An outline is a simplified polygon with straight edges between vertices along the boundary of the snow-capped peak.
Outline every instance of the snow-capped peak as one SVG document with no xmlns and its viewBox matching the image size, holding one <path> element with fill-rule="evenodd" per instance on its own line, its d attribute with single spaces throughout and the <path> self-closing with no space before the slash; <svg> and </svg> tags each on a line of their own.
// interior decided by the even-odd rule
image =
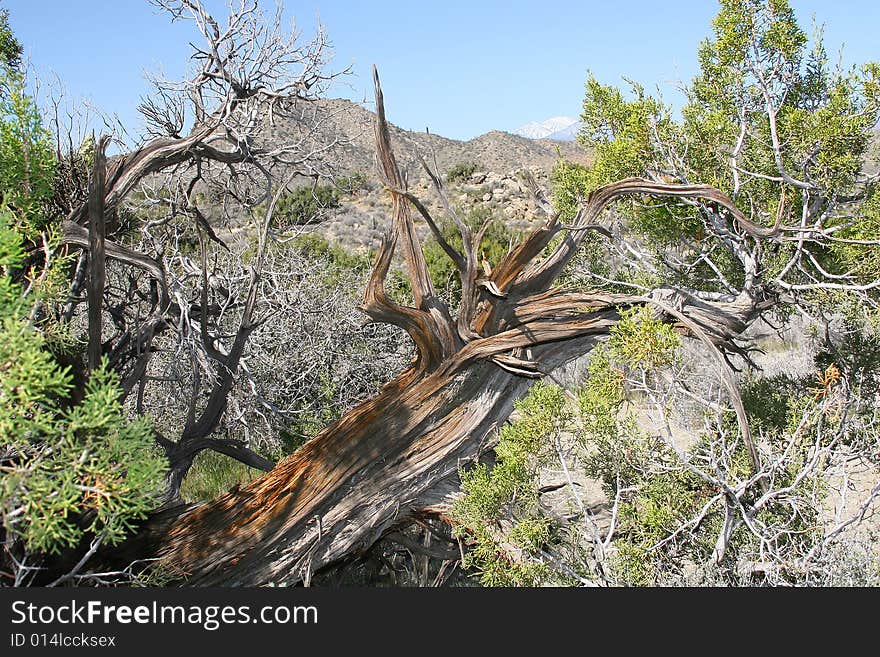
<svg viewBox="0 0 880 657">
<path fill-rule="evenodd" d="M 561 116 L 548 119 L 541 122 L 530 122 L 512 131 L 516 134 L 527 138 L 534 139 L 552 138 L 552 135 L 559 133 L 577 132 L 568 130 L 579 122 L 571 117 Z"/>
</svg>

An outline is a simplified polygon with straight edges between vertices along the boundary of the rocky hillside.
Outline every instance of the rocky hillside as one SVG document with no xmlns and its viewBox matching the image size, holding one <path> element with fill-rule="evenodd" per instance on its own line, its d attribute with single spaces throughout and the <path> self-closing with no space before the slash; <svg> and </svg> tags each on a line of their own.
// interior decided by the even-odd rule
<svg viewBox="0 0 880 657">
<path fill-rule="evenodd" d="M 459 141 L 435 135 L 404 130 L 392 124 L 390 128 L 399 166 L 406 171 L 410 187 L 440 222 L 446 214 L 418 159 L 419 155 L 437 168 L 444 179 L 455 169 L 465 172 L 448 184 L 448 194 L 454 208 L 464 216 L 477 209 L 489 213 L 515 231 L 525 231 L 544 218 L 536 208 L 530 192 L 523 182 L 522 174 L 526 170 L 543 186 L 549 190 L 549 175 L 560 157 L 583 163 L 589 162 L 589 152 L 575 143 L 526 138 L 502 131 L 492 131 L 468 141 Z M 374 160 L 373 113 L 350 101 L 334 99 L 304 105 L 293 119 L 279 120 L 267 128 L 267 138 L 279 142 L 295 139 L 315 149 L 326 149 L 325 157 L 336 178 L 360 174 L 366 182 L 363 187 L 342 197 L 341 206 L 322 218 L 321 222 L 298 229 L 318 233 L 348 249 L 364 251 L 377 248 L 390 223 L 390 199 L 376 175 Z M 416 226 L 422 234 L 427 234 L 427 226 L 416 214 Z"/>
<path fill-rule="evenodd" d="M 455 211 L 463 218 L 476 211 L 503 223 L 512 234 L 524 233 L 546 218 L 536 207 L 532 195 L 516 171 L 504 174 L 479 168 L 466 178 L 448 185 L 447 195 Z M 317 223 L 294 229 L 306 232 L 314 232 L 350 250 L 363 252 L 377 249 L 391 222 L 391 196 L 377 183 L 371 183 L 364 188 L 342 198 L 340 206 Z M 429 210 L 436 221 L 441 223 L 448 218 L 442 204 L 427 177 L 410 180 L 410 188 Z M 416 228 L 423 240 L 429 237 L 428 227 L 416 212 L 414 218 Z M 536 177 L 544 176 L 546 183 L 546 173 L 532 169 Z"/>
<path fill-rule="evenodd" d="M 574 143 L 529 139 L 505 132 L 493 131 L 467 141 L 460 141 L 422 132 L 407 131 L 393 125 L 393 106 L 388 116 L 396 154 L 401 165 L 410 173 L 418 175 L 417 152 L 430 161 L 435 157 L 442 174 L 458 163 L 473 163 L 483 169 L 504 174 L 526 166 L 549 171 L 560 156 L 574 161 L 585 162 L 587 158 L 586 150 Z M 278 119 L 274 126 L 267 127 L 268 136 L 274 141 L 301 139 L 309 133 L 309 126 L 316 126 L 307 140 L 315 145 L 338 143 L 327 152 L 336 169 L 342 174 L 363 173 L 372 174 L 374 167 L 373 112 L 355 103 L 340 99 L 329 99 L 303 105 L 296 110 L 294 119 Z"/>
</svg>

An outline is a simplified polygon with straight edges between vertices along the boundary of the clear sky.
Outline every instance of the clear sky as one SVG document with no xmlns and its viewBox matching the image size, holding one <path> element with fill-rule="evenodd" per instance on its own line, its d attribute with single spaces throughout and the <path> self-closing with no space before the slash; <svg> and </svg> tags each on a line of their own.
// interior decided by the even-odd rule
<svg viewBox="0 0 880 657">
<path fill-rule="evenodd" d="M 308 37 L 319 15 L 335 48 L 334 66 L 341 69 L 352 63 L 355 73 L 328 95 L 359 100 L 371 97 L 370 66 L 375 63 L 381 74 L 390 121 L 409 129 L 425 130 L 453 138 L 468 139 L 493 129 L 512 130 L 529 121 L 579 114 L 588 69 L 604 82 L 619 83 L 624 75 L 652 88 L 659 84 L 666 96 L 674 95 L 672 81 L 690 79 L 695 72 L 697 43 L 707 35 L 718 4 L 713 0 L 363 0 L 285 0 L 285 12 Z M 148 89 L 142 71 L 162 69 L 170 78 L 184 73 L 189 41 L 198 37 L 191 23 L 173 23 L 145 0 L 0 0 L 0 8 L 9 9 L 11 26 L 24 47 L 34 69 L 44 78 L 56 72 L 74 98 L 90 98 L 101 111 L 118 115 L 127 127 L 140 124 L 135 108 Z M 844 63 L 880 60 L 880 0 L 791 0 L 802 24 L 809 32 L 813 15 L 826 24 L 826 45 L 832 55 L 844 44 Z M 207 0 L 207 6 L 225 19 L 225 1 Z"/>
</svg>

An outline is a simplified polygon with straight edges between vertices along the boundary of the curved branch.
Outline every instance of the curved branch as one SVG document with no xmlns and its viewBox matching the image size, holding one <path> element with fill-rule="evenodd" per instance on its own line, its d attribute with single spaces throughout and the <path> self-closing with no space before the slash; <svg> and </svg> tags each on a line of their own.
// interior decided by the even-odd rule
<svg viewBox="0 0 880 657">
<path fill-rule="evenodd" d="M 155 139 L 136 151 L 121 157 L 111 164 L 108 171 L 104 204 L 106 213 L 116 208 L 129 192 L 148 175 L 191 159 L 194 155 L 194 149 L 204 150 L 204 156 L 208 159 L 243 161 L 244 157 L 241 153 L 226 152 L 206 146 L 202 143 L 218 128 L 219 122 L 212 122 L 194 130 L 191 135 L 179 139 L 161 138 Z M 67 220 L 82 225 L 87 219 L 87 209 L 85 203 L 68 214 Z"/>
<path fill-rule="evenodd" d="M 365 288 L 361 311 L 368 315 L 372 321 L 386 323 L 399 327 L 406 331 L 414 342 L 417 349 L 416 370 L 422 370 L 443 359 L 444 351 L 436 338 L 431 326 L 430 317 L 426 312 L 398 304 L 387 297 L 384 285 L 394 253 L 396 238 L 396 232 L 384 237 Z"/>
<path fill-rule="evenodd" d="M 778 213 L 773 227 L 768 228 L 758 225 L 745 216 L 727 196 L 715 188 L 707 185 L 686 185 L 655 182 L 640 178 L 629 178 L 606 185 L 592 192 L 585 201 L 573 223 L 575 227 L 592 225 L 602 211 L 619 198 L 627 195 L 638 194 L 703 200 L 716 203 L 727 211 L 738 225 L 753 238 L 774 238 L 781 233 L 782 212 Z M 574 255 L 584 238 L 584 231 L 579 231 L 574 235 L 569 234 L 550 256 L 521 273 L 516 281 L 517 287 L 523 288 L 526 293 L 546 288 L 558 276 Z M 505 281 L 509 285 L 510 273 L 504 271 Z M 507 258 L 521 264 L 521 258 L 514 259 L 512 254 Z M 496 277 L 499 287 L 504 288 Z"/>
<path fill-rule="evenodd" d="M 721 367 L 722 379 L 735 410 L 740 432 L 749 452 L 753 473 L 761 472 L 761 465 L 740 394 L 732 372 L 717 344 L 726 342 L 737 329 L 745 329 L 747 318 L 738 317 L 735 312 L 748 313 L 754 310 L 755 304 L 742 302 L 711 304 L 700 300 L 678 309 L 656 297 L 554 290 L 521 300 L 504 321 L 511 327 L 495 335 L 469 344 L 459 353 L 465 363 L 472 359 L 487 358 L 508 370 L 524 376 L 533 376 L 540 371 L 536 363 L 523 361 L 511 362 L 509 356 L 498 357 L 510 350 L 593 334 L 607 328 L 607 322 L 619 319 L 619 310 L 628 306 L 648 303 L 656 306 L 686 328 L 708 348 Z M 689 308 L 696 314 L 696 318 L 687 316 L 684 308 Z"/>
<path fill-rule="evenodd" d="M 105 240 L 104 244 L 105 256 L 145 271 L 159 282 L 164 294 L 166 287 L 165 271 L 160 262 L 144 254 L 129 249 L 109 240 Z M 62 239 L 64 243 L 85 249 L 89 249 L 89 239 L 88 230 L 82 226 L 66 219 L 62 224 Z"/>
<path fill-rule="evenodd" d="M 731 368 L 718 348 L 698 323 L 689 318 L 681 312 L 659 300 L 649 297 L 645 297 L 646 302 L 651 304 L 678 320 L 681 324 L 687 328 L 708 348 L 719 365 L 723 382 L 734 408 L 740 433 L 748 451 L 753 475 L 761 471 L 761 465 L 759 455 L 752 436 L 750 427 L 741 396 Z"/>
</svg>

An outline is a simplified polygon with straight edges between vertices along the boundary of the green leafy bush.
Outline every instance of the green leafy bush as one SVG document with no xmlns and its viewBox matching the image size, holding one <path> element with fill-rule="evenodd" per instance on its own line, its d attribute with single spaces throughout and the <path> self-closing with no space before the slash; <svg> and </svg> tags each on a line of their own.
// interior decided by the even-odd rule
<svg viewBox="0 0 880 657">
<path fill-rule="evenodd" d="M 118 379 L 105 362 L 76 385 L 70 367 L 59 364 L 59 353 L 76 362 L 77 344 L 64 325 L 54 321 L 59 304 L 65 299 L 70 258 L 59 246 L 57 218 L 50 210 L 56 164 L 52 142 L 32 98 L 26 94 L 23 75 L 0 64 L 0 266 L 0 533 L 5 549 L 0 555 L 0 578 L 16 582 L 21 571 L 18 564 L 38 565 L 41 555 L 76 549 L 85 539 L 114 546 L 126 537 L 136 522 L 157 506 L 165 485 L 166 460 L 157 447 L 147 419 L 130 421 L 122 408 Z"/>
<path fill-rule="evenodd" d="M 619 361 L 632 368 L 643 367 L 650 369 L 658 368 L 671 364 L 681 343 L 680 338 L 669 324 L 664 323 L 655 318 L 652 309 L 648 306 L 637 306 L 621 313 L 620 321 L 611 329 L 608 347 Z"/>
<path fill-rule="evenodd" d="M 334 185 L 343 193 L 353 195 L 370 188 L 370 180 L 364 172 L 356 172 L 348 176 L 339 177 L 334 180 Z"/>
<path fill-rule="evenodd" d="M 305 255 L 324 261 L 328 266 L 321 269 L 316 273 L 322 284 L 331 289 L 335 288 L 337 284 L 351 274 L 363 275 L 371 269 L 373 257 L 371 253 L 364 254 L 351 252 L 338 244 L 329 242 L 326 238 L 316 233 L 306 233 L 296 237 L 291 241 L 291 245 Z"/>
<path fill-rule="evenodd" d="M 8 22 L 8 10 L 4 9 L 0 11 L 0 61 L 11 69 L 18 69 L 21 63 L 22 46 L 10 28 Z"/>
<path fill-rule="evenodd" d="M 5 204 L 16 210 L 11 216 L 17 227 L 28 239 L 35 239 L 39 232 L 47 227 L 49 219 L 45 210 L 52 196 L 56 162 L 50 134 L 43 126 L 38 108 L 27 92 L 24 75 L 0 64 L 0 190 Z"/>
<path fill-rule="evenodd" d="M 757 560 L 762 548 L 758 537 L 741 524 L 731 533 L 722 562 L 714 564 L 716 544 L 725 521 L 725 496 L 697 470 L 707 466 L 731 488 L 751 478 L 750 456 L 743 441 L 734 439 L 739 430 L 732 410 L 720 411 L 720 424 L 709 423 L 689 448 L 675 447 L 641 427 L 628 403 L 627 379 L 644 380 L 674 362 L 678 337 L 666 326 L 653 319 L 649 309 L 630 310 L 613 330 L 606 346 L 594 349 L 586 378 L 579 392 L 581 440 L 585 450 L 584 467 L 587 474 L 600 480 L 609 499 L 619 501 L 618 518 L 609 565 L 617 583 L 636 586 L 656 585 L 682 577 L 687 564 L 711 564 L 717 581 L 732 584 L 742 583 L 737 566 Z M 824 485 L 820 470 L 807 476 L 799 475 L 799 466 L 824 432 L 830 436 L 840 418 L 819 409 L 818 396 L 810 393 L 806 382 L 787 377 L 747 380 L 741 393 L 753 433 L 762 432 L 766 460 L 785 453 L 791 458 L 774 473 L 774 487 L 800 495 L 821 494 Z M 821 534 L 817 520 L 820 509 L 811 505 L 800 506 L 794 514 L 790 499 L 779 498 L 755 512 L 755 522 L 768 527 L 783 526 L 773 548 L 796 553 L 806 553 Z M 755 502 L 764 492 L 756 485 L 740 500 L 747 506 Z M 779 574 L 796 581 L 798 572 Z"/>
</svg>

